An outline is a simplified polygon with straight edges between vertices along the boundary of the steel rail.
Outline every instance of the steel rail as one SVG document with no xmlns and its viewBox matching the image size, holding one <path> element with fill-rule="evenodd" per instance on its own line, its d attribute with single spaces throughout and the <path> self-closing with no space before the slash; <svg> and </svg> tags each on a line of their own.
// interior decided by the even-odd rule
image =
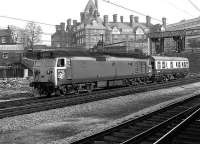
<svg viewBox="0 0 200 144">
<path fill-rule="evenodd" d="M 120 96 L 124 96 L 130 94 L 152 90 L 156 90 L 157 89 L 170 87 L 188 83 L 188 80 L 191 82 L 191 79 L 187 79 L 184 81 L 170 81 L 169 83 L 159 84 L 152 84 L 142 85 L 135 87 L 133 86 L 129 87 L 125 87 L 114 89 L 105 90 L 82 94 L 72 95 L 54 97 L 46 98 L 33 98 L 25 100 L 19 100 L 7 102 L 0 104 L 0 118 L 18 115 L 20 114 L 24 114 L 31 113 L 30 109 L 26 111 L 22 110 L 22 108 L 30 107 L 29 108 L 35 104 L 38 105 L 51 105 L 51 106 L 38 108 L 38 109 L 31 112 L 35 112 L 41 111 L 58 108 L 69 106 L 96 101 L 115 97 Z M 194 78 L 193 77 L 192 82 L 197 81 L 199 81 L 199 76 L 198 78 Z M 52 106 L 56 103 L 61 103 L 54 106 Z M 13 110 L 13 113 L 8 113 Z M 17 110 L 22 112 L 16 112 Z"/>
<path fill-rule="evenodd" d="M 189 111 L 193 111 L 197 109 L 199 106 L 200 99 L 198 95 L 196 100 L 194 97 L 171 105 L 166 107 L 159 110 L 143 116 L 136 119 L 130 120 L 119 125 L 113 127 L 104 131 L 100 132 L 90 136 L 74 142 L 71 144 L 105 144 L 114 143 L 123 144 L 136 143 L 140 143 L 140 141 L 145 139 L 145 137 L 150 136 L 150 135 L 155 133 L 155 131 L 160 130 L 161 127 L 167 127 L 169 122 L 174 122 L 174 120 L 182 120 L 182 118 L 187 117 L 185 113 L 189 113 Z"/>
<path fill-rule="evenodd" d="M 188 115 L 186 116 L 184 116 L 188 113 L 191 113 L 191 111 L 193 115 L 194 110 L 196 113 L 196 109 L 199 110 L 200 106 L 199 104 L 198 104 L 174 116 L 151 128 L 146 131 L 143 132 L 138 135 L 135 136 L 124 142 L 120 143 L 121 144 L 125 144 L 138 143 L 142 143 L 140 142 L 145 140 L 144 139 L 150 135 L 155 133 L 159 130 L 164 128 L 163 127 L 167 126 L 171 124 L 172 124 L 173 121 L 180 119 L 181 122 L 180 123 L 184 122 L 181 120 L 186 117 L 187 119 Z M 177 126 L 172 129 L 172 130 L 179 126 L 179 123 Z M 167 135 L 171 132 L 169 131 L 166 135 Z M 164 143 L 160 143 L 158 144 L 162 144 Z"/>
<path fill-rule="evenodd" d="M 156 144 L 166 144 L 170 142 L 173 138 L 175 135 L 179 135 L 177 133 L 181 131 L 184 127 L 188 126 L 191 122 L 198 118 L 198 117 L 200 114 L 200 108 L 199 108 L 195 111 L 189 116 L 185 119 L 179 124 L 176 126 L 171 130 L 155 142 L 153 143 Z"/>
</svg>

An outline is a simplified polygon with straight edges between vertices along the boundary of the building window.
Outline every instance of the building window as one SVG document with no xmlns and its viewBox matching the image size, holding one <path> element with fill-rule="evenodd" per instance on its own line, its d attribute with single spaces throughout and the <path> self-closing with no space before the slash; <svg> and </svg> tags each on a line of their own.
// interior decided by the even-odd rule
<svg viewBox="0 0 200 144">
<path fill-rule="evenodd" d="M 1 43 L 6 43 L 6 38 L 4 37 L 1 38 Z"/>
<path fill-rule="evenodd" d="M 2 56 L 3 59 L 7 59 L 8 57 L 8 52 L 4 52 Z"/>
</svg>

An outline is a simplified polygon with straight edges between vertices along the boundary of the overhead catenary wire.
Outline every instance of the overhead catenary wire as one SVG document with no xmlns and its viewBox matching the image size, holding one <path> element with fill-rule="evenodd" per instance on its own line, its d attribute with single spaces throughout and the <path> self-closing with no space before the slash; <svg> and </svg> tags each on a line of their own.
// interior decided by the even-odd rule
<svg viewBox="0 0 200 144">
<path fill-rule="evenodd" d="M 50 36 L 54 33 L 41 32 L 42 35 L 50 35 Z M 0 29 L 9 29 L 7 28 L 13 25 L 8 25 L 8 27 L 4 27 L 0 26 Z M 23 28 L 17 27 L 19 29 L 23 30 Z"/>
<path fill-rule="evenodd" d="M 191 0 L 188 0 L 188 1 L 196 10 L 200 12 L 200 10 L 198 6 Z"/>
<path fill-rule="evenodd" d="M 30 20 L 19 18 L 7 16 L 0 15 L 1 18 L 3 18 L 15 20 L 27 22 L 32 22 L 44 25 L 52 26 L 56 27 L 54 26 L 56 25 L 47 23 L 36 21 Z"/>
<path fill-rule="evenodd" d="M 0 18 L 4 18 L 9 19 L 20 21 L 27 22 L 32 22 L 43 25 L 51 26 L 55 27 L 56 25 L 43 22 L 36 21 L 30 20 L 19 18 L 7 16 L 0 15 Z M 45 35 L 50 35 L 50 36 L 54 33 L 49 33 L 43 32 L 40 34 Z M 2 29 L 6 29 L 8 28 L 0 27 Z"/>
<path fill-rule="evenodd" d="M 167 0 L 167 3 L 176 9 L 176 10 L 181 11 L 181 12 L 193 17 L 194 17 L 194 15 L 184 9 L 181 8 L 177 6 L 173 3 Z"/>
<path fill-rule="evenodd" d="M 114 5 L 121 8 L 132 12 L 142 16 L 149 16 L 145 14 L 137 11 L 135 10 L 131 10 L 133 9 L 128 8 L 116 3 L 112 2 L 111 2 L 108 0 L 101 0 L 112 5 Z M 157 21 L 162 22 L 161 20 L 153 17 L 151 17 L 152 19 Z"/>
</svg>

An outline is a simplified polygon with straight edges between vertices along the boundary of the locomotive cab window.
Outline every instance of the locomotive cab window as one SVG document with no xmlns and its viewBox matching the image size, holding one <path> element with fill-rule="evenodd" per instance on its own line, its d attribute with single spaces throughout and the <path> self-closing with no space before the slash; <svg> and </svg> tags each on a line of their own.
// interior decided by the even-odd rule
<svg viewBox="0 0 200 144">
<path fill-rule="evenodd" d="M 58 59 L 57 63 L 57 67 L 65 67 L 65 59 L 63 57 L 62 59 Z"/>
</svg>

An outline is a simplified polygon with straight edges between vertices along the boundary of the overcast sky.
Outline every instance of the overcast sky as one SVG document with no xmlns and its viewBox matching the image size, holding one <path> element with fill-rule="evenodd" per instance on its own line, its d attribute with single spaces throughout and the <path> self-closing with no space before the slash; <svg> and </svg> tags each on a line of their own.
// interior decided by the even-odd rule
<svg viewBox="0 0 200 144">
<path fill-rule="evenodd" d="M 69 18 L 76 19 L 80 22 L 80 12 L 83 11 L 88 1 L 89 0 L 1 0 L 1 5 L 0 16 L 6 16 L 19 18 L 36 21 L 47 23 L 55 25 L 61 22 L 65 22 Z M 121 5 L 125 7 L 139 12 L 161 20 L 165 16 L 168 24 L 174 23 L 184 19 L 189 19 L 194 18 L 200 16 L 200 9 L 199 11 L 196 9 L 200 8 L 200 0 L 111 0 L 109 1 Z M 102 0 L 98 0 L 99 6 L 99 11 L 102 18 L 105 14 L 109 15 L 109 21 L 112 21 L 112 14 L 118 14 L 118 21 L 120 15 L 124 15 L 124 21 L 129 21 L 129 15 L 132 14 L 139 17 L 140 22 L 145 22 L 145 17 L 121 8 L 115 6 L 105 2 Z M 14 25 L 24 27 L 26 23 L 3 18 L 0 17 L 0 27 L 5 27 L 8 25 Z M 47 33 L 53 33 L 56 29 L 52 26 L 41 25 L 44 32 Z M 47 36 L 42 38 L 50 42 L 50 37 Z M 189 1 L 192 1 L 198 8 L 194 8 Z M 152 23 L 161 23 L 158 21 L 152 21 Z"/>
</svg>

